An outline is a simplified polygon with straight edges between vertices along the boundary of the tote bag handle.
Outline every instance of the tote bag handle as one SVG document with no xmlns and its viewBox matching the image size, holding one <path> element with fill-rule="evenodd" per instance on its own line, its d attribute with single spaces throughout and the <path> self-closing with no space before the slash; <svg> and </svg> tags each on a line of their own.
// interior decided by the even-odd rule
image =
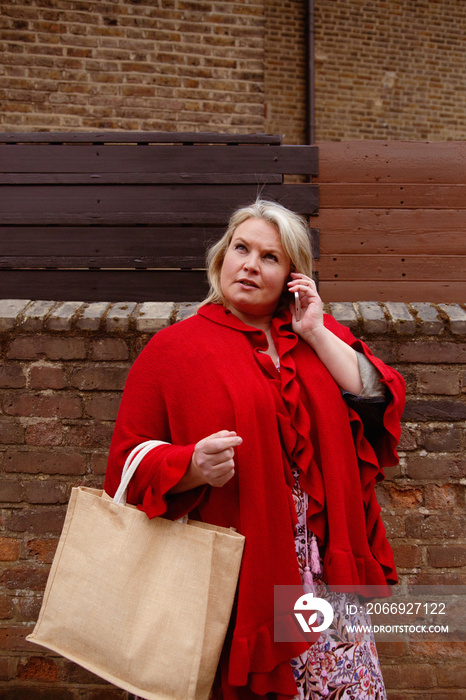
<svg viewBox="0 0 466 700">
<path fill-rule="evenodd" d="M 155 440 L 148 440 L 136 446 L 130 453 L 127 458 L 123 468 L 121 481 L 113 499 L 114 503 L 121 505 L 126 505 L 127 489 L 130 481 L 140 463 L 147 453 L 156 447 L 163 444 L 170 444 L 163 441 Z"/>
</svg>

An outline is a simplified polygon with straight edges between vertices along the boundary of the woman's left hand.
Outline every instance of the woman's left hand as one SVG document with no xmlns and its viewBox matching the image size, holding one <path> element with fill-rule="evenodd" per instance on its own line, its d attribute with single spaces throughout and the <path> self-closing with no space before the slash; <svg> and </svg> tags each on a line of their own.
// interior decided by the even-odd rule
<svg viewBox="0 0 466 700">
<path fill-rule="evenodd" d="M 309 277 L 301 273 L 291 272 L 291 279 L 288 283 L 288 289 L 291 294 L 298 292 L 301 309 L 301 313 L 299 321 L 296 317 L 295 302 L 290 303 L 290 307 L 292 314 L 292 326 L 294 331 L 305 339 L 316 332 L 323 328 L 323 305 L 314 281 Z"/>
</svg>

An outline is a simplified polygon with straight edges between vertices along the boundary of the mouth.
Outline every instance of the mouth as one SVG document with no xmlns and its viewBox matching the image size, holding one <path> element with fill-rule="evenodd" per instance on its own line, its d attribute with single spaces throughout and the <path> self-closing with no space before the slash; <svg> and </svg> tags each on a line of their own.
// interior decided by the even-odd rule
<svg viewBox="0 0 466 700">
<path fill-rule="evenodd" d="M 241 284 L 245 286 L 255 288 L 259 288 L 257 284 L 251 280 L 247 279 L 240 279 L 236 281 L 238 282 L 236 283 Z"/>
</svg>

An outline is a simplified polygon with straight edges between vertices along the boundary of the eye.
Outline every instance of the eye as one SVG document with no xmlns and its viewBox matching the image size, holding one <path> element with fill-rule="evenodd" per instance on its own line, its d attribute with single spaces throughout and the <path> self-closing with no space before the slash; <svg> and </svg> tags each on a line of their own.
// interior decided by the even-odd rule
<svg viewBox="0 0 466 700">
<path fill-rule="evenodd" d="M 234 250 L 246 250 L 246 246 L 244 244 L 240 243 L 236 243 L 234 246 Z"/>
<path fill-rule="evenodd" d="M 265 256 L 266 258 L 276 262 L 278 262 L 278 260 L 277 256 L 271 253 L 267 253 Z"/>
</svg>

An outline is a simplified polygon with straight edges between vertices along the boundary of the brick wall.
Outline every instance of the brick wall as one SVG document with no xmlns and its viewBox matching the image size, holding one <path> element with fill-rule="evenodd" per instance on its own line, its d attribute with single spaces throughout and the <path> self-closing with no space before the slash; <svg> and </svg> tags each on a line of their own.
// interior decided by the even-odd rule
<svg viewBox="0 0 466 700">
<path fill-rule="evenodd" d="M 0 76 L 0 88 L 2 99 L 1 129 L 10 131 L 106 129 L 165 131 L 263 131 L 263 61 L 264 25 L 262 0 L 222 3 L 176 0 L 160 2 L 121 0 L 106 2 L 83 0 L 76 2 L 21 1 L 5 0 L 0 7 L 0 36 L 3 46 Z"/>
<path fill-rule="evenodd" d="M 122 130 L 255 132 L 284 133 L 286 143 L 304 143 L 306 131 L 305 87 L 306 79 L 306 0 L 233 0 L 229 2 L 170 0 L 156 3 L 145 0 L 50 2 L 43 0 L 3 0 L 0 10 L 0 38 L 3 50 L 0 62 L 1 129 L 6 131 L 118 129 Z M 363 139 L 464 140 L 466 133 L 466 61 L 463 45 L 466 17 L 462 1 L 394 0 L 374 3 L 370 0 L 315 0 L 316 141 Z"/>
<path fill-rule="evenodd" d="M 464 3 L 450 0 L 390 0 L 383 2 L 368 0 L 315 0 L 316 84 L 316 137 L 318 141 L 362 139 L 445 140 L 463 140 L 466 136 L 466 90 L 464 36 L 466 29 L 466 15 Z"/>
<path fill-rule="evenodd" d="M 156 330 L 193 312 L 192 305 L 166 303 L 126 304 L 5 301 L 0 301 L 0 333 L 2 360 L 0 367 L 0 495 L 0 696 L 6 700 L 50 698 L 57 700 L 108 700 L 126 697 L 123 692 L 102 684 L 98 679 L 70 663 L 24 641 L 38 615 L 43 589 L 61 528 L 70 488 L 78 484 L 101 486 L 104 475 L 107 451 L 124 381 L 133 359 Z M 466 311 L 458 305 L 358 303 L 331 303 L 326 309 L 370 344 L 374 351 L 401 371 L 407 381 L 408 397 L 398 467 L 390 468 L 386 481 L 377 488 L 402 581 L 414 583 L 466 583 L 464 493 L 466 480 L 465 445 L 466 397 Z M 464 695 L 464 643 L 418 643 L 379 644 L 390 699 L 457 700 Z"/>
</svg>

